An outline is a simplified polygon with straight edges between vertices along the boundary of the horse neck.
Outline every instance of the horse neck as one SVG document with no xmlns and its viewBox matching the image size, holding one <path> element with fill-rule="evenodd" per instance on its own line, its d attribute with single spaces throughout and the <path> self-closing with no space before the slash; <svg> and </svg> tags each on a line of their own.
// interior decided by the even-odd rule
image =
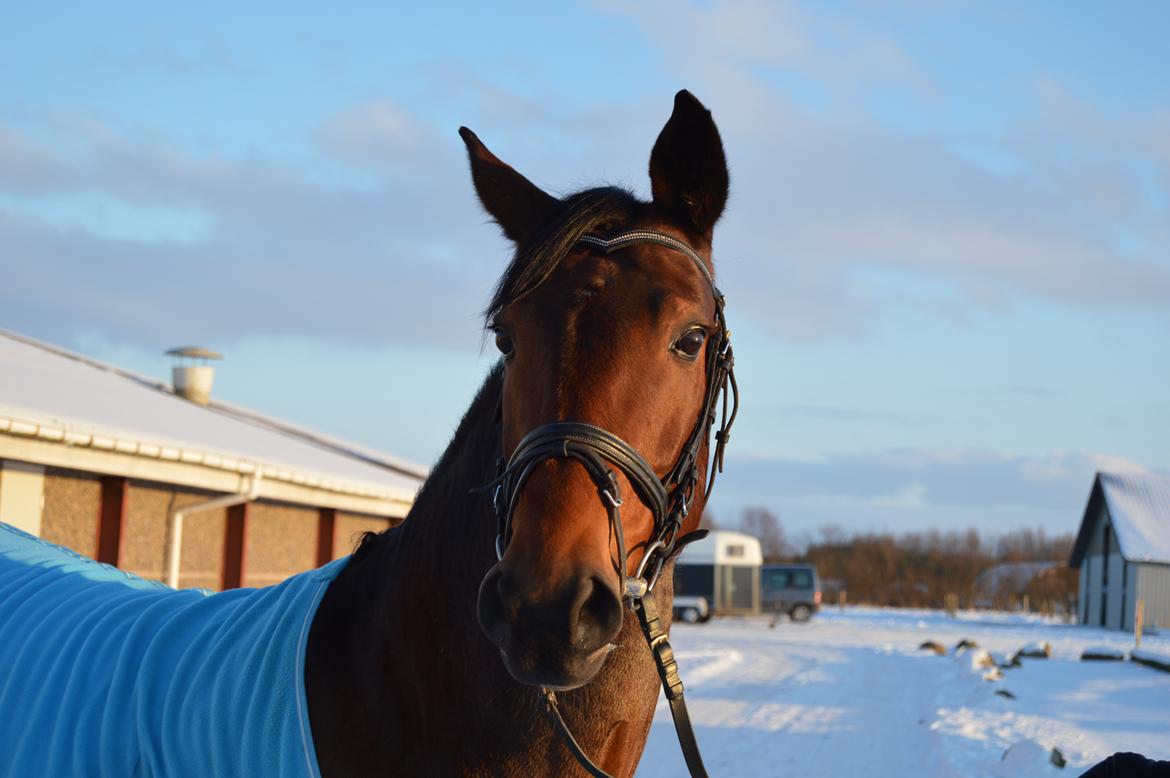
<svg viewBox="0 0 1170 778">
<path fill-rule="evenodd" d="M 432 606 L 466 615 L 474 622 L 474 608 L 479 582 L 495 559 L 493 548 L 495 525 L 489 494 L 481 489 L 495 477 L 495 465 L 501 450 L 498 410 L 503 379 L 499 367 L 489 374 L 441 458 L 430 473 L 403 524 L 369 541 L 371 547 L 367 556 L 361 548 L 354 557 L 362 583 L 362 596 L 386 622 L 398 622 L 404 606 L 408 607 L 420 597 Z"/>
<path fill-rule="evenodd" d="M 357 731 L 377 720 L 377 731 L 355 736 L 364 742 L 372 740 L 399 762 L 422 744 L 446 741 L 454 759 L 439 770 L 445 773 L 475 773 L 489 753 L 503 773 L 529 774 L 542 772 L 570 757 L 545 719 L 538 690 L 516 683 L 506 672 L 496 650 L 481 631 L 475 614 L 479 584 L 494 561 L 495 522 L 490 495 L 477 489 L 493 480 L 501 447 L 498 411 L 503 378 L 498 368 L 491 372 L 401 526 L 365 541 L 332 587 L 321 607 L 330 611 L 314 623 L 314 635 L 335 630 L 345 635 L 341 652 L 320 654 L 321 664 L 343 664 L 345 669 L 317 666 L 306 671 L 329 676 L 322 686 L 343 689 L 364 699 L 364 713 L 344 725 Z M 658 692 L 657 675 L 633 614 L 627 614 L 616 650 L 598 676 L 583 688 L 561 695 L 562 705 L 579 741 L 621 774 L 632 772 L 645 741 Z M 671 590 L 668 570 L 656 593 L 659 608 L 669 614 Z M 435 766 L 417 761 L 413 766 L 423 771 Z M 335 708 L 338 718 L 352 714 Z"/>
</svg>

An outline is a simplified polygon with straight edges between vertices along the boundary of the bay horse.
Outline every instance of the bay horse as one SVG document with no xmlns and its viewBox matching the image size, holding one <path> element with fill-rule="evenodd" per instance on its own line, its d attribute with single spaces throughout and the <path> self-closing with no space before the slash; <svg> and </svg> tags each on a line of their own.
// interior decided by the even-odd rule
<svg viewBox="0 0 1170 778">
<path fill-rule="evenodd" d="M 479 201 L 517 248 L 487 311 L 500 355 L 403 523 L 387 532 L 365 535 L 352 555 L 265 589 L 207 593 L 173 589 L 100 565 L 0 524 L 0 775 L 263 776 L 633 775 L 646 741 L 662 683 L 693 775 L 704 775 L 668 639 L 673 559 L 696 530 L 737 406 L 729 337 L 711 263 L 712 234 L 728 196 L 728 175 L 720 136 L 708 110 L 683 90 L 650 155 L 651 202 L 617 188 L 592 188 L 559 199 L 547 194 L 492 154 L 471 131 L 461 128 Z M 720 403 L 723 421 L 710 441 Z"/>
<path fill-rule="evenodd" d="M 711 282 L 712 233 L 728 196 L 729 179 L 722 142 L 710 112 L 688 92 L 681 91 L 650 155 L 651 202 L 617 188 L 593 188 L 559 199 L 547 194 L 489 151 L 471 130 L 461 128 L 479 201 L 516 248 L 486 313 L 502 358 L 486 379 L 403 524 L 381 535 L 367 535 L 323 598 L 309 635 L 306 682 L 314 740 L 323 775 L 579 775 L 579 769 L 539 689 L 554 690 L 579 749 L 609 775 L 632 776 L 639 761 L 656 707 L 660 677 L 623 590 L 655 540 L 666 539 L 649 560 L 660 574 L 647 597 L 668 622 L 672 597 L 671 558 L 697 527 L 707 493 L 710 424 L 731 363 L 722 298 Z M 607 501 L 621 503 L 621 520 L 612 522 Z M 618 482 L 614 495 L 606 492 L 606 477 Z M 715 446 L 722 453 L 728 419 Z"/>
</svg>

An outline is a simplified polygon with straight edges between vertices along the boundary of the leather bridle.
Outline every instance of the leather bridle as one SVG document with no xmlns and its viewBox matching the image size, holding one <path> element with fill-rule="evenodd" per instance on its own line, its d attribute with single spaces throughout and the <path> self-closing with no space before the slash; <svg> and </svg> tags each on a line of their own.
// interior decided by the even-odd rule
<svg viewBox="0 0 1170 778">
<path fill-rule="evenodd" d="M 717 472 L 722 472 L 724 452 L 738 408 L 738 390 L 733 371 L 733 353 L 724 315 L 725 301 L 703 259 L 689 245 L 673 237 L 653 231 L 635 230 L 604 239 L 586 234 L 578 241 L 608 254 L 636 243 L 656 243 L 688 256 L 713 291 L 716 329 L 707 341 L 706 387 L 701 411 L 674 465 L 661 478 L 638 451 L 610 431 L 579 421 L 557 421 L 537 427 L 525 435 L 506 462 L 501 460 L 494 486 L 493 503 L 497 520 L 496 553 L 501 559 L 511 536 L 511 522 L 526 482 L 540 464 L 551 459 L 569 459 L 581 464 L 591 479 L 606 510 L 618 549 L 617 567 L 623 599 L 636 614 L 655 660 L 691 776 L 706 776 L 683 699 L 683 687 L 666 633 L 650 594 L 666 564 L 688 544 L 707 535 L 706 529 L 678 535 L 693 503 L 702 475 L 707 475 L 704 499 L 709 495 Z M 614 467 L 628 478 L 636 495 L 653 513 L 654 531 L 642 548 L 642 555 L 633 576 L 628 576 L 628 557 L 621 517 L 622 497 Z M 608 778 L 606 773 L 586 756 L 562 719 L 553 690 L 542 690 L 550 716 L 577 760 L 593 777 Z M 698 459 L 721 406 L 722 410 L 710 469 Z"/>
</svg>

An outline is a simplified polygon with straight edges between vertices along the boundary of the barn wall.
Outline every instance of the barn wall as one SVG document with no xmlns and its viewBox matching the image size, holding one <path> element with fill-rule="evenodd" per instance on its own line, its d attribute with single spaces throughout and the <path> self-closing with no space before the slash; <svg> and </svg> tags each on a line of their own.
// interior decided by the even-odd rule
<svg viewBox="0 0 1170 778">
<path fill-rule="evenodd" d="M 351 554 L 364 531 L 381 532 L 389 528 L 392 523 L 397 524 L 401 520 L 391 520 L 383 518 L 378 518 L 357 514 L 342 513 L 338 515 L 334 544 L 334 559 Z"/>
<path fill-rule="evenodd" d="M 1102 521 L 1107 520 L 1107 516 L 1102 509 L 1092 522 L 1083 565 L 1087 572 L 1088 624 L 1092 626 L 1100 626 L 1102 611 L 1102 583 L 1104 560 Z"/>
<path fill-rule="evenodd" d="M 1127 572 L 1123 601 L 1123 620 L 1120 626 L 1121 630 L 1132 630 L 1136 611 L 1136 602 L 1138 598 L 1138 585 L 1137 580 L 1139 565 L 1131 562 L 1124 562 Z"/>
<path fill-rule="evenodd" d="M 0 460 L 0 520 L 33 535 L 41 536 L 44 498 L 44 489 L 45 467 L 20 461 L 8 460 Z"/>
<path fill-rule="evenodd" d="M 1110 552 L 1107 558 L 1108 568 L 1108 590 L 1107 594 L 1108 606 L 1106 627 L 1112 629 L 1122 629 L 1122 580 L 1124 561 L 1111 541 Z"/>
<path fill-rule="evenodd" d="M 1165 630 L 1170 627 L 1170 565 L 1150 564 L 1141 564 L 1138 583 L 1138 596 L 1144 600 L 1144 624 Z"/>
<path fill-rule="evenodd" d="M 1079 576 L 1077 599 L 1077 620 L 1084 625 L 1088 623 L 1088 615 L 1085 607 L 1087 602 L 1089 589 L 1088 583 L 1089 579 L 1089 567 L 1087 559 L 1083 559 L 1078 572 Z"/>
<path fill-rule="evenodd" d="M 250 504 L 246 534 L 243 586 L 263 586 L 272 584 L 316 565 L 318 509 L 284 504 L 261 502 Z M 131 479 L 126 495 L 126 509 L 121 541 L 119 567 L 148 579 L 161 580 L 164 576 L 168 518 L 174 510 L 216 497 L 221 494 Z M 101 498 L 101 481 L 97 475 L 68 469 L 48 467 L 43 475 L 43 508 L 40 525 L 40 537 L 91 558 L 97 554 L 97 532 Z M 184 523 L 180 586 L 220 589 L 226 508 L 187 515 Z M 342 512 L 337 514 L 332 557 L 337 558 L 349 554 L 364 531 L 380 532 L 401 521 Z"/>
<path fill-rule="evenodd" d="M 174 489 L 166 485 L 131 480 L 126 500 L 126 510 L 119 567 L 146 578 L 161 580 L 164 576 L 168 518 L 174 510 L 208 500 L 219 495 L 198 490 Z M 190 514 L 184 518 L 179 582 L 180 588 L 195 587 L 219 589 L 220 581 L 226 508 Z"/>
<path fill-rule="evenodd" d="M 100 481 L 96 475 L 58 468 L 47 468 L 44 483 L 44 505 L 41 527 L 41 537 L 48 541 L 71 549 L 87 557 L 95 557 L 97 550 L 97 527 L 100 499 Z"/>
<path fill-rule="evenodd" d="M 315 564 L 316 539 L 318 511 L 314 508 L 268 503 L 254 503 L 249 506 L 249 515 L 245 539 L 244 586 L 259 587 L 277 583 L 296 573 L 313 568 Z"/>
<path fill-rule="evenodd" d="M 1087 592 L 1088 600 L 1088 626 L 1099 626 L 1101 614 L 1101 584 L 1103 556 L 1099 555 L 1087 555 L 1084 560 L 1084 566 L 1087 572 L 1088 582 Z"/>
</svg>

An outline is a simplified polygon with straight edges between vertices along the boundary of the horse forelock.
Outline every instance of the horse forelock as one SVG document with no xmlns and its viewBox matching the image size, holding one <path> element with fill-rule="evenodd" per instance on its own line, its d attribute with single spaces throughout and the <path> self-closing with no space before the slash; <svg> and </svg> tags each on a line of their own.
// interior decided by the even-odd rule
<svg viewBox="0 0 1170 778">
<path fill-rule="evenodd" d="M 488 325 L 507 306 L 535 290 L 556 271 L 562 261 L 583 236 L 592 232 L 610 230 L 620 225 L 632 223 L 646 205 L 628 191 L 619 187 L 599 187 L 580 191 L 563 199 L 561 209 L 530 244 L 518 247 L 511 261 L 498 282 L 485 314 Z"/>
</svg>

